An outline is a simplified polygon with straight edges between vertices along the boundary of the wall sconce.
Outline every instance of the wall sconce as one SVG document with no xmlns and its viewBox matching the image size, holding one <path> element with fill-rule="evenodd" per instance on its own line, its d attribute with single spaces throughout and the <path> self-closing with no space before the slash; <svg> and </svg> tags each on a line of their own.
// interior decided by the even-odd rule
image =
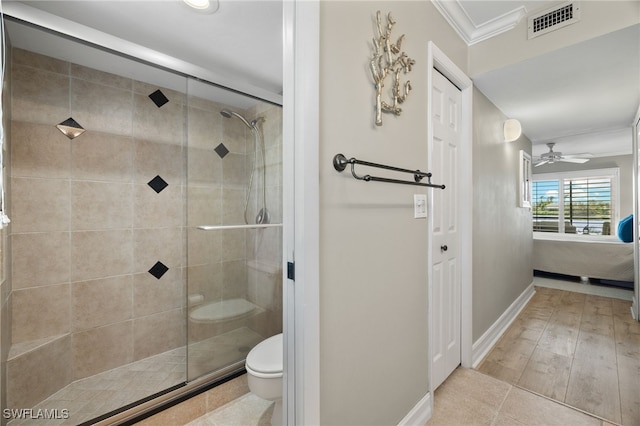
<svg viewBox="0 0 640 426">
<path fill-rule="evenodd" d="M 520 122 L 516 119 L 509 119 L 504 122 L 504 136 L 505 142 L 512 142 L 518 139 L 522 135 L 522 130 Z"/>
<path fill-rule="evenodd" d="M 218 0 L 183 0 L 186 4 L 195 10 L 196 12 L 204 14 L 210 14 L 214 13 L 218 10 L 219 6 Z"/>
</svg>

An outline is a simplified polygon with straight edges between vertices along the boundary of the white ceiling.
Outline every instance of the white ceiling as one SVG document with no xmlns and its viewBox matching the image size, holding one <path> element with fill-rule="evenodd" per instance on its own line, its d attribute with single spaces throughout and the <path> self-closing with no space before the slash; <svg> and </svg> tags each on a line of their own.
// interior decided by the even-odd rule
<svg viewBox="0 0 640 426">
<path fill-rule="evenodd" d="M 555 150 L 568 154 L 590 153 L 596 156 L 630 154 L 632 141 L 631 124 L 640 104 L 640 24 L 486 73 L 471 76 L 477 88 L 509 117 L 518 119 L 522 123 L 523 133 L 533 142 L 533 156 L 549 151 L 546 142 L 556 142 Z M 509 30 L 526 17 L 562 3 L 557 1 L 520 1 L 434 0 L 436 7 L 470 46 Z"/>
<path fill-rule="evenodd" d="M 225 85 L 231 81 L 234 89 L 249 92 L 261 97 L 262 91 L 278 95 L 282 94 L 282 39 L 283 13 L 282 2 L 278 0 L 219 0 L 219 9 L 214 14 L 202 14 L 189 7 L 181 0 L 145 0 L 133 1 L 111 0 L 93 0 L 89 1 L 67 0 L 32 1 L 2 0 L 6 14 L 40 22 L 55 23 L 54 27 L 60 31 L 72 34 L 90 34 L 94 40 L 106 40 L 105 35 L 114 36 L 119 40 L 107 39 L 110 44 L 124 41 L 152 50 L 149 59 L 160 58 L 167 67 L 172 68 L 172 64 L 165 56 L 179 60 L 183 69 L 188 64 L 195 66 L 190 68 L 209 70 L 214 76 L 209 80 Z M 28 40 L 21 34 L 21 38 L 11 39 L 19 48 L 25 42 L 36 47 L 43 44 L 37 34 L 32 34 L 33 40 Z"/>
<path fill-rule="evenodd" d="M 631 132 L 629 127 L 640 102 L 640 26 L 635 26 L 507 67 L 472 77 L 477 87 L 506 115 L 521 121 L 524 133 L 534 142 L 534 156 L 546 150 L 545 142 L 556 141 L 556 150 L 568 154 L 589 152 L 595 155 L 609 155 L 631 152 Z M 46 23 L 54 16 L 61 31 L 74 27 L 89 29 L 151 50 L 150 60 L 165 55 L 214 73 L 210 81 L 231 82 L 235 89 L 259 95 L 260 90 L 279 96 L 282 92 L 282 2 L 278 0 L 220 0 L 219 11 L 209 15 L 195 13 L 180 0 L 104 1 L 33 1 L 3 0 L 3 7 L 8 15 L 18 7 L 21 15 L 33 16 L 35 10 Z M 559 2 L 541 0 L 525 1 L 433 0 L 434 4 L 467 43 L 471 45 L 510 29 L 533 11 L 538 11 Z M 34 38 L 31 42 L 33 48 L 45 49 L 46 44 Z"/>
<path fill-rule="evenodd" d="M 557 2 L 542 0 L 521 1 L 503 0 L 499 1 L 459 0 L 432 0 L 434 5 L 469 46 L 510 30 L 519 23 L 522 18 L 532 11 L 537 11 Z"/>
<path fill-rule="evenodd" d="M 523 131 L 534 144 L 534 155 L 546 150 L 545 143 L 556 142 L 558 150 L 566 153 L 591 152 L 598 155 L 617 155 L 623 153 L 631 153 L 631 125 L 640 101 L 640 26 L 636 25 L 509 66 L 474 77 L 474 84 L 509 117 L 516 118 L 522 123 Z M 606 138 L 599 138 L 598 134 L 606 134 Z"/>
</svg>

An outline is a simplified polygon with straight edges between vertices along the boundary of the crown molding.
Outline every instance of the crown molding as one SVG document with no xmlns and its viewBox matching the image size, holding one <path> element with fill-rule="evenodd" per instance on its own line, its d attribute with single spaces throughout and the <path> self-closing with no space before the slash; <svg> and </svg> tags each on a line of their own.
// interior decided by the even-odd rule
<svg viewBox="0 0 640 426">
<path fill-rule="evenodd" d="M 516 26 L 527 13 L 526 9 L 523 5 L 512 11 L 478 25 L 474 23 L 458 0 L 431 0 L 434 5 L 452 27 L 469 46 L 510 30 Z"/>
</svg>

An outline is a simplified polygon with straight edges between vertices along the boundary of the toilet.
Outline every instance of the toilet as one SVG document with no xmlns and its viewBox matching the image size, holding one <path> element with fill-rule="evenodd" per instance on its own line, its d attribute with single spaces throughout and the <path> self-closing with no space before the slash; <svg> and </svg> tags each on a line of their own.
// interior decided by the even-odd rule
<svg viewBox="0 0 640 426">
<path fill-rule="evenodd" d="M 248 386 L 251 392 L 263 399 L 275 402 L 271 422 L 272 426 L 280 426 L 282 422 L 283 354 L 283 334 L 281 333 L 266 339 L 255 346 L 247 355 L 245 365 L 248 375 Z"/>
</svg>

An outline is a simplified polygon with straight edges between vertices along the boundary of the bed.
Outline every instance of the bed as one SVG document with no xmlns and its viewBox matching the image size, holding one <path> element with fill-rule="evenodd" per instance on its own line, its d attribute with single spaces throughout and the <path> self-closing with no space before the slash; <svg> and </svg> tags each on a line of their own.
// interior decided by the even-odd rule
<svg viewBox="0 0 640 426">
<path fill-rule="evenodd" d="M 634 255 L 633 244 L 621 242 L 616 236 L 610 236 L 574 234 L 564 234 L 540 232 L 533 232 L 534 241 L 533 254 L 533 262 L 534 270 L 566 275 L 616 281 L 634 282 Z"/>
</svg>

